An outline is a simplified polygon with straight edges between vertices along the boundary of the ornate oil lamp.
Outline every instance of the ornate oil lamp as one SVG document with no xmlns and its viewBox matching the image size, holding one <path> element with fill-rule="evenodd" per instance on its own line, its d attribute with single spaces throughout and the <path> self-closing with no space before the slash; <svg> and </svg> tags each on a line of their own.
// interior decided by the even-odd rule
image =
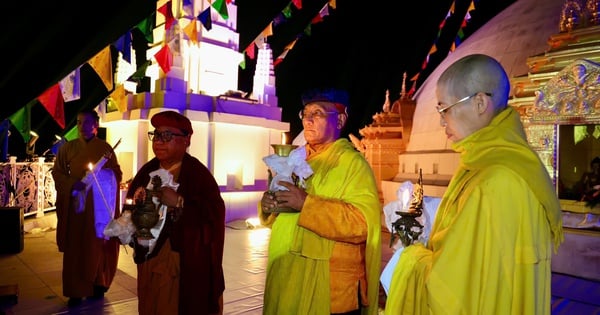
<svg viewBox="0 0 600 315">
<path fill-rule="evenodd" d="M 423 170 L 419 169 L 419 177 L 417 182 L 414 186 L 413 194 L 410 206 L 408 211 L 396 211 L 396 214 L 400 215 L 400 218 L 395 221 L 392 225 L 394 231 L 391 236 L 390 243 L 390 247 L 392 247 L 397 236 L 405 247 L 416 241 L 423 231 L 423 225 L 415 219 L 422 215 L 423 205 L 423 194 L 422 171 Z"/>
<path fill-rule="evenodd" d="M 282 157 L 288 157 L 292 151 L 298 147 L 297 145 L 285 144 L 270 144 L 273 148 L 276 155 Z M 287 207 L 278 207 L 267 212 L 296 212 L 295 210 Z M 273 172 L 269 167 L 268 171 L 269 173 L 268 182 L 269 188 L 274 176 Z M 292 173 L 292 179 L 295 185 L 297 183 L 297 178 L 295 178 L 295 174 Z M 274 194 L 274 191 L 269 191 L 269 193 Z"/>
<path fill-rule="evenodd" d="M 162 179 L 157 175 L 153 176 L 151 181 L 152 189 L 144 188 L 144 194 L 134 201 L 134 205 L 124 205 L 124 210 L 131 210 L 132 212 L 131 218 L 133 223 L 136 228 L 135 236 L 136 236 L 138 240 L 149 240 L 154 238 L 150 231 L 159 221 L 159 206 L 153 202 L 153 195 L 152 193 L 162 187 Z"/>
</svg>

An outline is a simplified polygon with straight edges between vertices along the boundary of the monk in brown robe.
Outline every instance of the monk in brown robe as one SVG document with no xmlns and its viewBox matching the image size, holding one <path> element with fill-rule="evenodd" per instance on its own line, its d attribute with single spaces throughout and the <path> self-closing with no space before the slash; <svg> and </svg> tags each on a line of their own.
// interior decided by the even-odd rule
<svg viewBox="0 0 600 315">
<path fill-rule="evenodd" d="M 56 206 L 57 224 L 56 238 L 59 251 L 64 253 L 62 277 L 63 285 L 63 295 L 69 297 L 68 306 L 78 306 L 84 297 L 102 298 L 110 286 L 117 269 L 119 249 L 119 240 L 115 238 L 107 239 L 97 236 L 95 226 L 94 193 L 82 180 L 89 170 L 89 166 L 95 164 L 105 155 L 108 159 L 102 168 L 113 170 L 117 187 L 115 199 L 117 203 L 108 205 L 113 211 L 114 219 L 120 215 L 118 183 L 122 180 L 122 172 L 111 145 L 97 136 L 99 125 L 99 116 L 94 110 L 80 112 L 77 117 L 78 138 L 70 141 L 60 147 L 51 173 L 55 182 L 57 194 Z M 73 196 L 81 193 L 85 196 L 83 204 L 77 204 L 77 200 Z"/>
<path fill-rule="evenodd" d="M 138 266 L 138 310 L 140 315 L 153 314 L 221 314 L 223 305 L 222 296 L 225 286 L 222 264 L 225 228 L 225 206 L 217 183 L 210 171 L 196 158 L 187 153 L 193 131 L 190 120 L 186 117 L 174 111 L 165 111 L 154 115 L 151 119 L 151 123 L 155 130 L 148 133 L 155 157 L 141 167 L 128 189 L 127 199 L 135 199 L 140 192 L 144 194 L 152 179 L 150 174 L 161 169 L 170 173 L 174 183 L 178 184 L 176 190 L 164 184 L 157 193 L 155 188 L 151 192 L 167 210 L 162 227 L 151 250 L 135 236 L 132 244 L 135 249 L 134 259 Z"/>
</svg>

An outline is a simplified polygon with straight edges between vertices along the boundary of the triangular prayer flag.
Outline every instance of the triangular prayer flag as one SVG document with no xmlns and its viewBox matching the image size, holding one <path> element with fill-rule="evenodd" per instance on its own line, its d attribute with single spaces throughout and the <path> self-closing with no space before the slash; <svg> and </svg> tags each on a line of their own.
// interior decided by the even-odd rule
<svg viewBox="0 0 600 315">
<path fill-rule="evenodd" d="M 62 90 L 63 100 L 66 102 L 72 101 L 80 99 L 81 95 L 80 90 L 80 68 L 77 68 L 60 81 L 59 82 L 61 92 Z"/>
<path fill-rule="evenodd" d="M 311 20 L 311 24 L 316 24 L 323 21 L 323 19 L 320 14 L 318 14 Z"/>
<path fill-rule="evenodd" d="M 416 81 L 418 78 L 420 74 L 420 72 L 416 74 L 409 80 L 412 81 Z"/>
<path fill-rule="evenodd" d="M 302 9 L 302 1 L 300 0 L 292 0 L 292 2 L 296 7 L 298 9 Z"/>
<path fill-rule="evenodd" d="M 430 55 L 436 52 L 437 50 L 437 48 L 435 44 L 430 48 L 429 55 Z"/>
<path fill-rule="evenodd" d="M 283 60 L 287 55 L 289 51 L 288 49 L 285 50 L 276 58 L 279 59 Z"/>
<path fill-rule="evenodd" d="M 291 3 L 288 3 L 285 8 L 281 11 L 284 16 L 289 19 L 290 18 L 292 14 L 291 7 Z"/>
<path fill-rule="evenodd" d="M 30 137 L 31 115 L 31 107 L 33 102 L 37 102 L 34 100 L 21 108 L 13 114 L 8 118 L 18 131 L 21 135 L 24 140 L 24 142 L 28 142 Z"/>
<path fill-rule="evenodd" d="M 281 25 L 287 21 L 287 19 L 284 14 L 280 12 L 274 18 L 272 22 L 273 26 L 276 27 L 280 25 Z"/>
<path fill-rule="evenodd" d="M 58 124 L 61 128 L 65 128 L 64 102 L 60 88 L 60 87 L 58 83 L 49 88 L 44 92 L 37 98 L 38 100 Z"/>
<path fill-rule="evenodd" d="M 109 95 L 108 100 L 109 103 L 113 103 L 113 105 L 117 108 L 119 112 L 123 112 L 127 111 L 127 96 L 125 88 L 123 84 L 119 84 L 111 94 Z"/>
<path fill-rule="evenodd" d="M 146 77 L 146 72 L 147 68 L 151 65 L 151 61 L 147 60 L 146 62 L 139 66 L 138 66 L 137 70 L 126 80 L 128 81 L 137 83 L 145 77 Z"/>
<path fill-rule="evenodd" d="M 280 58 L 276 58 L 273 62 L 273 65 L 274 67 L 280 64 L 280 63 L 284 60 Z"/>
<path fill-rule="evenodd" d="M 67 139 L 69 141 L 76 139 L 79 137 L 77 126 L 74 126 L 68 131 L 64 134 L 63 138 Z"/>
<path fill-rule="evenodd" d="M 272 23 L 273 22 L 269 23 L 267 27 L 262 31 L 262 35 L 266 38 L 267 37 L 273 35 Z"/>
<path fill-rule="evenodd" d="M 255 56 L 255 47 L 254 40 L 245 50 L 246 53 L 250 59 L 254 60 Z"/>
<path fill-rule="evenodd" d="M 246 67 L 246 63 L 245 56 L 240 63 L 239 66 L 243 71 Z"/>
<path fill-rule="evenodd" d="M 175 21 L 175 19 L 172 12 L 172 1 L 169 0 L 162 6 L 156 10 L 161 13 L 162 13 L 165 18 L 165 30 L 169 30 Z"/>
<path fill-rule="evenodd" d="M 324 17 L 329 15 L 329 5 L 327 4 L 325 4 L 319 12 L 319 16 L 323 18 Z"/>
<path fill-rule="evenodd" d="M 410 98 L 415 93 L 416 89 L 416 81 L 414 81 L 409 91 L 408 92 L 408 97 Z"/>
<path fill-rule="evenodd" d="M 336 5 L 336 0 L 331 0 L 328 2 L 329 6 L 333 9 L 336 9 L 337 3 Z"/>
<path fill-rule="evenodd" d="M 156 19 L 155 13 L 152 13 L 149 17 L 143 20 L 135 26 L 142 32 L 148 43 L 152 43 L 154 42 L 153 37 L 153 30 L 155 26 L 155 17 Z"/>
<path fill-rule="evenodd" d="M 130 31 L 128 31 L 124 34 L 118 39 L 113 44 L 118 51 L 121 52 L 123 59 L 129 63 L 131 63 L 131 41 L 132 43 L 131 35 Z"/>
<path fill-rule="evenodd" d="M 198 31 L 196 25 L 198 20 L 194 17 L 187 26 L 184 27 L 183 31 L 186 35 L 193 43 L 197 43 L 198 41 Z"/>
<path fill-rule="evenodd" d="M 306 27 L 303 32 L 308 36 L 311 36 L 312 31 L 312 27 L 310 23 L 306 26 Z"/>
<path fill-rule="evenodd" d="M 455 1 L 453 1 L 449 10 L 449 13 L 454 13 L 455 11 Z"/>
<path fill-rule="evenodd" d="M 112 59 L 109 45 L 102 50 L 88 61 L 88 64 L 93 68 L 109 91 L 113 89 L 113 78 Z"/>
<path fill-rule="evenodd" d="M 265 43 L 267 42 L 265 37 L 263 33 L 262 32 L 255 38 L 254 43 L 259 49 L 261 49 L 263 48 Z"/>
<path fill-rule="evenodd" d="M 295 39 L 287 45 L 285 47 L 286 50 L 290 50 L 293 49 L 293 48 L 295 45 L 298 39 L 297 38 Z"/>
<path fill-rule="evenodd" d="M 183 7 L 183 11 L 187 14 L 188 17 L 190 17 L 194 15 L 193 11 L 193 7 L 192 0 L 183 0 L 182 7 Z"/>
<path fill-rule="evenodd" d="M 467 13 L 476 9 L 475 6 L 474 2 L 472 0 L 467 11 Z"/>
<path fill-rule="evenodd" d="M 209 6 L 202 12 L 197 16 L 198 20 L 203 24 L 204 28 L 208 31 L 210 31 L 212 27 L 211 11 L 211 7 Z"/>
<path fill-rule="evenodd" d="M 225 0 L 216 0 L 212 3 L 212 7 L 216 9 L 220 16 L 225 20 L 226 20 L 230 17 L 228 15 L 227 4 L 223 1 Z"/>
<path fill-rule="evenodd" d="M 173 63 L 173 56 L 169 47 L 169 45 L 163 45 L 163 46 L 154 56 L 154 57 L 157 61 L 158 64 L 162 70 L 165 74 L 169 72 Z"/>
</svg>

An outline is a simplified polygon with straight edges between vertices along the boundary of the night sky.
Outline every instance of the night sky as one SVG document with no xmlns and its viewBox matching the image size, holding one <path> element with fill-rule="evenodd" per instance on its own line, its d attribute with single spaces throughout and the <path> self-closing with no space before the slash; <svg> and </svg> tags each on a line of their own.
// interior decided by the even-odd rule
<svg viewBox="0 0 600 315">
<path fill-rule="evenodd" d="M 447 53 L 459 30 L 471 1 L 455 0 L 455 13 L 446 18 L 453 0 L 424 0 L 416 1 L 394 0 L 371 1 L 337 0 L 337 9 L 331 9 L 320 23 L 312 24 L 310 35 L 303 32 L 327 1 L 323 0 L 302 0 L 302 10 L 292 6 L 290 18 L 280 15 L 290 0 L 237 0 L 238 12 L 238 32 L 240 36 L 240 51 L 244 50 L 269 23 L 273 21 L 273 35 L 267 39 L 275 58 L 283 52 L 284 47 L 297 38 L 295 46 L 275 69 L 278 102 L 283 112 L 282 120 L 290 123 L 291 136 L 295 137 L 302 128 L 297 115 L 301 107 L 300 97 L 302 92 L 314 87 L 333 87 L 347 89 L 350 93 L 349 120 L 342 137 L 350 133 L 359 136 L 358 130 L 371 123 L 373 114 L 381 111 L 385 98 L 385 90 L 389 89 L 392 103 L 400 96 L 403 73 L 407 73 L 407 91 L 412 85 L 409 79 L 418 74 L 417 88 Z M 31 128 L 40 134 L 35 153 L 40 154 L 54 141 L 54 134 L 63 134 L 74 126 L 77 111 L 84 108 L 93 108 L 109 94 L 93 70 L 85 62 L 106 45 L 115 41 L 142 18 L 155 10 L 154 5 L 146 0 L 109 0 L 96 4 L 91 11 L 78 0 L 63 0 L 58 4 L 49 2 L 32 10 L 23 10 L 20 4 L 9 2 L 16 7 L 7 8 L 8 15 L 2 20 L 12 27 L 0 31 L 0 38 L 11 46 L 2 62 L 3 78 L 0 82 L 0 91 L 3 97 L 0 112 L 6 118 L 81 64 L 81 99 L 65 104 L 66 129 L 62 130 L 40 104 L 33 106 Z M 462 40 L 515 0 L 477 0 L 469 22 L 462 28 Z M 255 61 L 247 58 L 246 69 L 239 72 L 239 90 L 251 93 Z M 9 139 L 9 153 L 23 159 L 25 144 L 13 125 Z M 421 68 L 434 42 L 439 50 L 430 56 L 426 69 Z M 442 20 L 446 24 L 439 30 Z"/>
<path fill-rule="evenodd" d="M 280 55 L 287 44 L 298 38 L 294 47 L 280 64 L 275 67 L 277 93 L 279 104 L 283 109 L 283 121 L 290 122 L 292 136 L 298 135 L 302 127 L 297 115 L 301 107 L 300 97 L 303 91 L 316 87 L 333 87 L 347 89 L 350 93 L 349 120 L 343 135 L 350 133 L 359 136 L 358 130 L 371 123 L 373 114 L 381 112 L 385 97 L 385 91 L 389 88 L 391 103 L 400 97 L 403 75 L 407 73 L 406 90 L 410 89 L 413 83 L 408 81 L 418 73 L 417 88 L 445 57 L 457 35 L 471 1 L 455 0 L 455 13 L 446 18 L 453 1 L 428 0 L 414 1 L 385 0 L 379 1 L 360 1 L 338 0 L 336 9 L 331 9 L 321 23 L 312 24 L 310 36 L 302 32 L 312 19 L 327 2 L 322 0 L 303 0 L 301 11 L 292 6 L 292 16 L 287 19 L 280 19 L 281 12 L 290 1 L 272 0 L 238 0 L 238 31 L 240 35 L 240 50 L 244 50 L 270 22 L 274 21 L 273 34 L 267 38 L 275 58 Z M 515 0 L 481 0 L 475 2 L 476 9 L 471 12 L 471 19 L 462 29 L 464 39 Z M 239 90 L 252 92 L 253 61 L 247 58 L 247 70 L 241 70 Z M 422 68 L 428 53 L 435 41 L 438 51 L 431 55 L 426 68 Z M 445 20 L 445 26 L 440 30 L 440 23 Z"/>
</svg>

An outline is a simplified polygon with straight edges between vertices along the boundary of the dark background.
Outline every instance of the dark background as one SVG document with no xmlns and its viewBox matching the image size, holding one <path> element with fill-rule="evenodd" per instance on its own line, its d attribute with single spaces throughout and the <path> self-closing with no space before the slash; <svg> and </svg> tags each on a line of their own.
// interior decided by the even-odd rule
<svg viewBox="0 0 600 315">
<path fill-rule="evenodd" d="M 406 90 L 411 88 L 410 78 L 420 72 L 417 88 L 447 54 L 459 30 L 471 1 L 455 0 L 455 13 L 445 18 L 453 1 L 444 0 L 400 1 L 396 0 L 368 1 L 338 0 L 336 9 L 331 9 L 322 22 L 312 25 L 310 36 L 302 32 L 327 1 L 319 0 L 303 0 L 301 11 L 292 6 L 292 16 L 288 19 L 277 19 L 268 41 L 275 59 L 295 37 L 299 40 L 280 65 L 275 67 L 277 94 L 284 121 L 290 122 L 292 138 L 302 129 L 297 114 L 301 107 L 300 96 L 303 91 L 316 87 L 333 87 L 347 89 L 350 93 L 349 121 L 343 135 L 350 133 L 358 135 L 358 130 L 372 122 L 372 115 L 382 110 L 386 89 L 390 89 L 390 98 L 392 102 L 399 98 L 404 71 L 407 73 Z M 156 0 L 107 0 L 95 2 L 68 0 L 53 2 L 39 0 L 26 7 L 12 1 L 5 4 L 0 35 L 4 49 L 1 65 L 0 94 L 2 98 L 1 118 L 7 118 L 81 65 L 81 100 L 65 103 L 66 129 L 61 129 L 39 102 L 32 107 L 31 128 L 41 137 L 36 144 L 36 153 L 41 155 L 55 139 L 54 134 L 62 135 L 74 126 L 77 112 L 85 108 L 94 108 L 111 92 L 106 89 L 86 61 L 156 10 Z M 280 0 L 237 0 L 238 12 L 238 32 L 240 36 L 240 51 L 244 50 L 270 22 L 274 21 L 289 2 Z M 474 2 L 476 10 L 471 11 L 471 18 L 462 29 L 464 40 L 478 28 L 515 0 L 480 0 Z M 240 69 L 239 90 L 251 92 L 255 61 L 247 58 L 245 70 Z M 9 154 L 24 158 L 25 142 L 13 125 L 9 139 Z M 421 68 L 434 41 L 439 51 L 431 55 L 426 68 Z M 440 23 L 445 20 L 445 25 L 440 30 Z"/>
</svg>

